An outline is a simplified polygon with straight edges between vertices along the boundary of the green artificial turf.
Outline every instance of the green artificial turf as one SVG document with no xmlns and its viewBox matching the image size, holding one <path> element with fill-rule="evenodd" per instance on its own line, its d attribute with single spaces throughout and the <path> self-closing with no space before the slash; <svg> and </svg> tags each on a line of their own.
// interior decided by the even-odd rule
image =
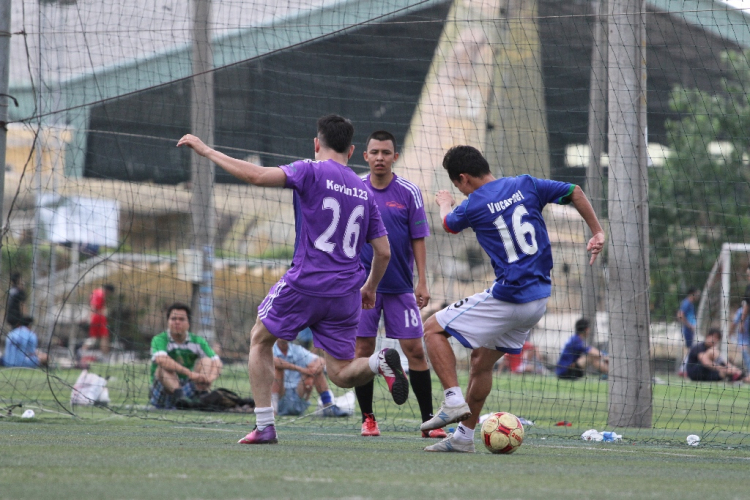
<svg viewBox="0 0 750 500">
<path fill-rule="evenodd" d="M 623 443 L 588 443 L 529 430 L 523 446 L 512 456 L 492 455 L 480 447 L 475 454 L 434 454 L 421 451 L 427 442 L 414 432 L 387 431 L 379 438 L 361 438 L 355 427 L 321 428 L 315 425 L 279 425 L 280 445 L 250 446 L 235 444 L 251 426 L 236 424 L 189 424 L 115 416 L 105 420 L 82 419 L 44 413 L 31 421 L 14 417 L 0 419 L 0 498 L 24 499 L 213 498 L 486 498 L 559 499 L 678 498 L 682 500 L 713 498 L 747 498 L 747 469 L 750 464 L 750 451 L 744 448 L 700 447 L 626 439 Z"/>
</svg>

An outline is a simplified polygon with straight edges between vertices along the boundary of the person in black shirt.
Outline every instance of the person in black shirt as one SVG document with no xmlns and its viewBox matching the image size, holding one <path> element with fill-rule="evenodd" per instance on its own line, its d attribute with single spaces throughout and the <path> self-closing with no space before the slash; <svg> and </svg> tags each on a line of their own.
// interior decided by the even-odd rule
<svg viewBox="0 0 750 500">
<path fill-rule="evenodd" d="M 717 382 L 725 379 L 729 381 L 737 381 L 743 378 L 743 372 L 738 368 L 724 360 L 720 356 L 719 351 L 719 347 L 722 337 L 721 329 L 715 328 L 711 328 L 706 336 L 705 340 L 694 345 L 689 352 L 687 362 L 687 373 L 689 378 L 694 381 L 708 381 Z M 750 382 L 750 376 L 743 379 L 744 382 Z"/>
<path fill-rule="evenodd" d="M 19 272 L 13 272 L 10 278 L 12 287 L 10 289 L 8 295 L 5 321 L 14 329 L 19 326 L 24 314 L 24 303 L 27 297 L 21 275 Z"/>
</svg>

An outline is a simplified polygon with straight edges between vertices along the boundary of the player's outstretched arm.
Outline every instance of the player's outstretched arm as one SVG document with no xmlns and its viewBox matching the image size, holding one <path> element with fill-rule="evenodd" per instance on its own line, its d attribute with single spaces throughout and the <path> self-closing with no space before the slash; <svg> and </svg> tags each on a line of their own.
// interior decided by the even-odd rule
<svg viewBox="0 0 750 500">
<path fill-rule="evenodd" d="M 436 195 L 436 202 L 440 209 L 440 220 L 443 221 L 443 227 L 446 232 L 451 232 L 445 225 L 445 220 L 447 216 L 451 211 L 453 206 L 455 205 L 455 201 L 453 197 L 448 190 L 440 190 Z"/>
<path fill-rule="evenodd" d="M 605 240 L 604 232 L 599 222 L 596 214 L 593 208 L 582 189 L 578 186 L 576 186 L 570 200 L 574 206 L 587 224 L 593 235 L 587 245 L 587 251 L 591 253 L 590 265 L 594 263 L 598 254 L 602 251 Z"/>
<path fill-rule="evenodd" d="M 387 268 L 391 256 L 389 240 L 386 235 L 373 239 L 368 242 L 373 247 L 373 258 L 370 273 L 364 285 L 361 290 L 362 298 L 362 307 L 369 310 L 375 306 L 376 290 Z"/>
<path fill-rule="evenodd" d="M 263 187 L 284 187 L 286 182 L 286 175 L 283 170 L 277 167 L 264 167 L 245 161 L 230 157 L 209 147 L 197 137 L 188 133 L 180 139 L 177 146 L 186 146 L 191 148 L 198 154 L 205 157 L 219 166 L 235 177 L 250 184 Z"/>
</svg>

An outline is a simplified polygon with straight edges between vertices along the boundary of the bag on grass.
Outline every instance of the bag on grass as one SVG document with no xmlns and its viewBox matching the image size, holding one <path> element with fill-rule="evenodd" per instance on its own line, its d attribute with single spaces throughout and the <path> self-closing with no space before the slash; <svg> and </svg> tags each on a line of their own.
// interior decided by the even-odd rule
<svg viewBox="0 0 750 500">
<path fill-rule="evenodd" d="M 179 399 L 175 404 L 176 408 L 188 410 L 211 411 L 242 411 L 251 412 L 255 407 L 255 401 L 251 398 L 243 398 L 233 391 L 223 388 L 218 388 L 210 392 L 201 396 L 196 400 Z"/>
<path fill-rule="evenodd" d="M 87 372 L 89 370 L 83 370 L 79 376 L 73 387 L 70 401 L 72 405 L 107 405 L 110 401 L 107 386 L 107 380 L 95 374 Z"/>
</svg>

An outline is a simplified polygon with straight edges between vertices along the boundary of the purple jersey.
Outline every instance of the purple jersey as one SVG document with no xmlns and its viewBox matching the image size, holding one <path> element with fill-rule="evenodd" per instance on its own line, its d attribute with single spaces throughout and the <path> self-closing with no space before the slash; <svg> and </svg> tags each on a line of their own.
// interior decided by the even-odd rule
<svg viewBox="0 0 750 500">
<path fill-rule="evenodd" d="M 287 175 L 285 187 L 295 191 L 296 231 L 295 251 L 292 266 L 285 276 L 286 283 L 293 289 L 305 293 L 328 297 L 344 296 L 360 288 L 366 276 L 365 270 L 358 257 L 365 242 L 387 234 L 371 192 L 351 169 L 332 160 L 321 161 L 301 160 L 280 167 Z"/>
<path fill-rule="evenodd" d="M 369 175 L 363 177 L 363 181 L 373 194 L 389 237 L 391 252 L 391 258 L 385 274 L 378 288 L 378 292 L 394 294 L 409 293 L 413 292 L 413 266 L 414 258 L 412 244 L 412 240 L 429 236 L 430 232 L 420 189 L 412 183 L 394 174 L 393 178 L 385 189 L 377 189 L 372 186 Z M 368 272 L 370 268 L 373 256 L 371 245 L 365 245 L 362 250 L 361 257 L 363 263 Z"/>
</svg>

